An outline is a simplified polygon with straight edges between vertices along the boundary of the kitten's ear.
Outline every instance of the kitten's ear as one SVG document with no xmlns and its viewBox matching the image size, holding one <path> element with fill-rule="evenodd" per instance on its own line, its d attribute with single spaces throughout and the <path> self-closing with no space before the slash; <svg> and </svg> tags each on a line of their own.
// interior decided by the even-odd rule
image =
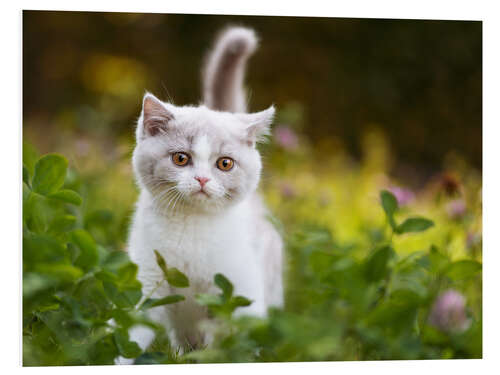
<svg viewBox="0 0 500 375">
<path fill-rule="evenodd" d="M 257 142 L 261 142 L 266 140 L 266 136 L 270 135 L 270 127 L 273 121 L 275 110 L 274 106 L 272 106 L 267 109 L 259 112 L 247 114 L 236 114 L 237 117 L 247 125 L 246 129 L 246 140 L 248 144 L 252 146 Z"/>
<path fill-rule="evenodd" d="M 162 102 L 153 95 L 149 93 L 146 93 L 143 99 L 143 105 L 137 137 L 140 139 L 150 136 L 154 136 L 166 132 L 170 121 L 174 120 L 174 115 L 168 110 Z"/>
</svg>

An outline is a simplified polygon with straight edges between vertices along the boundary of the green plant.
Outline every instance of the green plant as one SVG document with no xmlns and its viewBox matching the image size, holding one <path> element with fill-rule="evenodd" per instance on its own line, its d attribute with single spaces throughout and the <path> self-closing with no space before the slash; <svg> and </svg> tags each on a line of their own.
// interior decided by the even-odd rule
<svg viewBox="0 0 500 375">
<path fill-rule="evenodd" d="M 92 236 L 83 227 L 83 216 L 79 211 L 82 200 L 77 192 L 64 188 L 67 172 L 67 160 L 56 153 L 44 156 L 32 165 L 32 177 L 28 167 L 23 167 L 23 360 L 25 365 L 61 365 L 112 364 L 118 355 L 128 358 L 137 358 L 143 353 L 136 343 L 129 340 L 128 329 L 135 324 L 146 325 L 158 331 L 159 327 L 149 320 L 144 312 L 148 308 L 182 301 L 184 297 L 176 294 L 158 300 L 142 296 L 140 283 L 137 279 L 137 266 L 131 262 L 125 252 L 109 249 L 95 242 Z M 165 276 L 166 281 L 178 287 L 188 279 L 178 271 L 172 276 Z"/>
<path fill-rule="evenodd" d="M 392 234 L 381 238 L 368 255 L 359 257 L 355 247 L 338 245 L 327 228 L 315 225 L 303 225 L 288 240 L 289 256 L 287 303 L 284 309 L 272 309 L 267 319 L 216 314 L 218 320 L 215 343 L 212 347 L 190 353 L 188 358 L 203 362 L 227 362 L 347 360 L 414 359 L 449 358 L 481 358 L 481 310 L 462 311 L 472 322 L 466 329 L 447 331 L 432 325 L 428 317 L 433 304 L 440 291 L 453 287 L 462 290 L 480 278 L 481 264 L 471 259 L 453 261 L 432 245 L 426 250 L 400 256 L 394 248 L 392 237 L 424 231 L 434 226 L 433 222 L 424 218 L 409 218 L 397 224 L 396 216 L 400 213 L 397 201 L 389 191 L 382 191 L 379 198 Z M 223 294 L 213 301 L 204 295 L 202 301 L 217 313 Z M 225 281 L 220 287 L 224 290 L 230 289 Z"/>
<path fill-rule="evenodd" d="M 285 233 L 287 267 L 285 274 L 286 296 L 284 309 L 271 309 L 266 319 L 234 314 L 236 309 L 253 303 L 243 296 L 234 296 L 232 283 L 222 274 L 215 275 L 214 281 L 221 291 L 217 295 L 204 294 L 196 296 L 196 301 L 210 310 L 212 318 L 201 326 L 215 336 L 213 344 L 181 355 L 172 350 L 162 329 L 144 314 L 150 307 L 183 302 L 183 295 L 172 295 L 157 299 L 142 295 L 136 267 L 124 251 L 117 251 L 122 234 L 117 234 L 113 216 L 93 206 L 90 212 L 86 200 L 89 180 L 69 170 L 65 157 L 51 153 L 39 159 L 35 152 L 25 152 L 23 173 L 23 361 L 25 365 L 57 365 L 112 364 L 118 355 L 135 359 L 135 363 L 230 362 L 460 358 L 480 358 L 482 354 L 481 264 L 478 249 L 465 256 L 456 257 L 447 246 L 453 237 L 464 232 L 468 222 L 431 221 L 422 217 L 407 217 L 409 210 L 400 208 L 396 199 L 389 191 L 382 191 L 379 198 L 386 221 L 385 227 L 361 218 L 351 241 L 341 240 L 330 227 L 319 223 L 296 221 Z M 128 335 L 128 329 L 135 324 L 147 325 L 156 331 L 156 342 L 144 354 Z M 189 286 L 188 278 L 155 251 L 164 278 L 159 281 L 180 288 Z M 465 305 L 448 311 L 441 294 L 451 289 Z M 287 201 L 285 209 L 297 217 L 312 210 L 299 207 L 310 203 L 304 199 L 293 204 Z M 406 251 L 408 244 L 420 248 L 416 251 Z M 439 245 L 426 239 L 439 238 Z M 351 217 L 363 216 L 358 209 Z"/>
</svg>

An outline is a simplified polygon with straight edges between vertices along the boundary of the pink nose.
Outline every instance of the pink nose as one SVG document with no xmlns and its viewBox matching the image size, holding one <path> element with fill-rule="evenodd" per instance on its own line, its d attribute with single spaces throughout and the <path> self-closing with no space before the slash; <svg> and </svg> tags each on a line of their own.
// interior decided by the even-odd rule
<svg viewBox="0 0 500 375">
<path fill-rule="evenodd" d="M 206 177 L 199 177 L 197 176 L 193 178 L 196 178 L 194 179 L 198 181 L 202 188 L 204 187 L 204 186 L 210 179 Z"/>
</svg>

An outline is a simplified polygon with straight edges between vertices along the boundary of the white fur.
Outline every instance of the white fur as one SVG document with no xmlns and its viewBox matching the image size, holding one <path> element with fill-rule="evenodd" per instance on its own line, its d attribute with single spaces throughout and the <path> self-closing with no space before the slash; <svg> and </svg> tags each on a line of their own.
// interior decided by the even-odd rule
<svg viewBox="0 0 500 375">
<path fill-rule="evenodd" d="M 264 316 L 270 306 L 283 306 L 282 267 L 282 243 L 280 237 L 267 218 L 268 213 L 256 191 L 262 167 L 261 160 L 254 144 L 268 134 L 275 108 L 253 114 L 229 113 L 235 108 L 225 108 L 228 112 L 215 111 L 205 107 L 178 107 L 160 101 L 150 94 L 146 94 L 136 133 L 137 144 L 133 156 L 133 167 L 141 191 L 132 222 L 128 244 L 129 257 L 139 266 L 138 278 L 143 285 L 143 294 L 159 298 L 175 293 L 186 295 L 186 301 L 149 310 L 151 318 L 165 326 L 174 346 L 199 346 L 211 342 L 199 329 L 200 321 L 207 318 L 207 310 L 195 303 L 194 296 L 200 293 L 220 293 L 213 283 L 215 273 L 223 273 L 234 285 L 234 293 L 253 300 L 250 306 L 238 309 L 237 313 Z M 187 275 L 190 281 L 190 288 L 176 290 L 165 283 L 158 285 L 163 276 L 155 260 L 154 249 L 161 253 L 170 267 L 176 267 Z M 130 332 L 131 339 L 145 349 L 154 337 L 150 329 L 135 326 Z M 216 167 L 219 157 L 232 157 L 235 166 L 229 171 L 222 171 Z M 190 163 L 184 166 L 177 166 L 171 156 L 177 152 L 184 152 L 190 156 Z M 229 36 L 254 35 L 229 29 L 222 41 L 232 40 Z M 197 175 L 209 178 L 203 189 L 196 180 Z M 217 70 L 213 59 L 210 69 Z M 214 55 L 222 53 L 220 45 Z M 120 358 L 119 363 L 130 363 Z M 242 78 L 240 72 L 234 79 Z M 236 93 L 241 98 L 241 90 Z"/>
<path fill-rule="evenodd" d="M 254 303 L 238 312 L 261 316 L 265 316 L 268 305 L 282 306 L 282 287 L 278 278 L 266 274 L 266 263 L 273 260 L 265 255 L 266 247 L 274 245 L 279 249 L 281 245 L 279 238 L 265 222 L 259 222 L 258 211 L 260 203 L 254 196 L 217 215 L 192 215 L 169 217 L 157 212 L 153 206 L 148 192 L 142 192 L 139 201 L 129 242 L 131 259 L 139 265 L 139 278 L 143 284 L 143 293 L 148 294 L 156 287 L 157 283 L 162 277 L 161 272 L 156 264 L 153 249 L 158 250 L 165 258 L 169 266 L 178 268 L 188 275 L 191 284 L 190 288 L 174 290 L 167 285 L 162 285 L 153 295 L 158 298 L 174 293 L 186 294 L 186 301 L 167 307 L 158 307 L 153 313 L 153 318 L 159 316 L 166 319 L 167 327 L 171 331 L 171 339 L 178 345 L 204 343 L 204 337 L 199 338 L 197 323 L 206 316 L 206 312 L 192 299 L 196 293 L 217 293 L 221 292 L 213 284 L 213 278 L 216 273 L 223 273 L 234 283 L 236 294 L 248 297 Z M 268 232 L 256 232 L 263 228 Z M 149 343 L 141 343 L 144 348 Z M 280 273 L 279 268 L 273 271 Z"/>
</svg>

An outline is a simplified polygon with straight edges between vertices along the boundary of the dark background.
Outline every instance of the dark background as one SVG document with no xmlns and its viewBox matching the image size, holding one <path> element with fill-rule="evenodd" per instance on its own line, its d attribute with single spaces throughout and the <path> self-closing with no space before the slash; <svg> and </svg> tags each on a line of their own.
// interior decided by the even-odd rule
<svg viewBox="0 0 500 375">
<path fill-rule="evenodd" d="M 128 137 L 133 141 L 132 125 L 139 113 L 142 95 L 146 89 L 165 99 L 171 97 L 176 104 L 196 104 L 200 99 L 200 69 L 205 55 L 218 31 L 228 24 L 241 24 L 256 28 L 261 40 L 261 46 L 250 62 L 246 81 L 251 94 L 250 109 L 261 110 L 274 103 L 278 109 L 293 105 L 303 114 L 302 132 L 314 144 L 328 138 L 339 140 L 355 158 L 360 154 L 360 134 L 374 124 L 385 132 L 398 165 L 410 164 L 425 175 L 438 170 L 449 152 L 455 152 L 480 170 L 482 161 L 482 22 L 408 20 L 186 15 L 26 11 L 23 15 L 23 111 L 25 136 L 36 138 L 42 151 L 54 151 L 59 137 L 89 135 L 106 138 L 111 146 L 117 137 Z"/>
</svg>

